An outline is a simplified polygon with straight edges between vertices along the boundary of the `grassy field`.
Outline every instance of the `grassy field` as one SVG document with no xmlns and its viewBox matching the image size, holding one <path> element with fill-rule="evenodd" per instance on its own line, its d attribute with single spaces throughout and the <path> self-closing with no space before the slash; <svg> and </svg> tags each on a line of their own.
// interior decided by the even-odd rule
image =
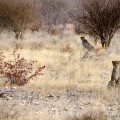
<svg viewBox="0 0 120 120">
<path fill-rule="evenodd" d="M 88 100 L 87 96 L 85 101 L 92 101 L 94 104 L 101 105 L 107 102 L 107 103 L 111 103 L 116 99 L 118 98 L 118 91 L 114 90 L 110 92 L 108 92 L 107 87 L 108 82 L 110 81 L 112 69 L 112 61 L 115 60 L 120 60 L 120 54 L 119 56 L 120 50 L 119 45 L 119 41 L 118 39 L 120 35 L 118 34 L 114 37 L 111 46 L 106 51 L 102 49 L 100 43 L 98 42 L 96 46 L 93 39 L 93 38 L 90 37 L 85 35 L 77 35 L 73 34 L 72 35 L 70 31 L 67 31 L 64 35 L 64 39 L 60 39 L 59 36 L 51 36 L 44 32 L 35 33 L 33 34 L 30 32 L 26 32 L 24 40 L 20 41 L 15 40 L 14 37 L 13 33 L 10 33 L 4 32 L 1 34 L 0 43 L 0 49 L 4 54 L 6 56 L 6 60 L 10 60 L 13 59 L 11 55 L 14 49 L 16 44 L 20 47 L 19 48 L 17 52 L 22 56 L 20 57 L 24 57 L 28 60 L 36 60 L 38 61 L 37 66 L 41 66 L 45 65 L 47 67 L 42 71 L 45 75 L 37 77 L 30 81 L 23 87 L 28 88 L 29 88 L 36 91 L 43 91 L 44 94 L 46 94 L 46 91 L 55 90 L 65 91 L 68 90 L 75 90 L 83 92 L 88 92 L 97 93 L 101 95 L 96 97 L 99 97 L 97 98 Z M 80 36 L 86 36 L 86 38 L 95 48 L 97 52 L 97 53 L 90 58 L 85 59 L 81 59 L 84 55 L 87 50 L 84 49 L 81 43 Z M 3 79 L 1 76 L 0 85 L 2 87 L 4 86 L 5 78 Z M 45 119 L 43 118 L 43 120 L 47 120 Z M 76 120 L 78 119 L 73 119 Z"/>
<path fill-rule="evenodd" d="M 11 55 L 14 49 L 16 44 L 19 46 L 19 51 L 18 49 L 17 53 L 20 53 L 21 57 L 25 57 L 28 60 L 36 60 L 38 61 L 37 66 L 41 66 L 45 65 L 46 67 L 43 72 L 45 74 L 39 78 L 35 78 L 35 80 L 31 80 L 30 83 L 28 83 L 27 87 L 38 88 L 61 89 L 65 89 L 77 87 L 78 89 L 88 91 L 93 90 L 91 91 L 104 90 L 100 88 L 106 88 L 107 84 L 110 79 L 112 70 L 112 60 L 119 60 L 120 58 L 119 53 L 120 51 L 118 46 L 117 48 L 117 39 L 120 35 L 116 35 L 113 40 L 113 42 L 111 46 L 108 50 L 104 51 L 101 47 L 98 41 L 98 45 L 94 45 L 93 39 L 88 36 L 86 36 L 87 40 L 96 48 L 97 54 L 93 55 L 93 58 L 81 59 L 84 55 L 87 50 L 84 49 L 81 43 L 80 36 L 71 34 L 69 33 L 65 34 L 63 39 L 60 39 L 59 36 L 53 36 L 46 34 L 48 33 L 42 32 L 33 34 L 29 32 L 28 31 L 25 35 L 25 39 L 22 41 L 16 41 L 14 38 L 13 33 L 2 33 L 1 37 L 0 46 L 1 51 L 3 51 L 5 56 L 6 56 L 6 59 L 13 59 Z"/>
</svg>

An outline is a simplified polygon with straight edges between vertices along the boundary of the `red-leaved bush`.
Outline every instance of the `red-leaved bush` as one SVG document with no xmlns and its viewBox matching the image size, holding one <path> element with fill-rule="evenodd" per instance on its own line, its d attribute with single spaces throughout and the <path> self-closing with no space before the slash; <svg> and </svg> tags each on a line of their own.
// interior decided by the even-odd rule
<svg viewBox="0 0 120 120">
<path fill-rule="evenodd" d="M 18 50 L 18 46 L 16 46 L 16 48 L 13 52 L 12 57 L 13 55 L 13 60 L 11 61 L 6 61 L 5 58 L 6 58 L 3 54 L 3 52 L 0 53 L 0 74 L 3 74 L 6 78 L 7 76 L 7 82 L 5 83 L 9 83 L 8 82 L 12 85 L 14 84 L 20 86 L 25 84 L 30 80 L 35 77 L 39 75 L 44 75 L 40 72 L 45 68 L 45 66 L 41 67 L 37 67 L 35 66 L 37 61 L 29 61 L 25 59 L 26 58 L 20 56 L 20 54 L 16 54 L 17 50 Z"/>
</svg>

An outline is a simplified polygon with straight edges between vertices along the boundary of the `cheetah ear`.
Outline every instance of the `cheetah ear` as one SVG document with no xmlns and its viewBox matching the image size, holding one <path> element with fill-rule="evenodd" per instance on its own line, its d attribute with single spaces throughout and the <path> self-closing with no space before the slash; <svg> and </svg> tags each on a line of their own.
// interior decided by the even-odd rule
<svg viewBox="0 0 120 120">
<path fill-rule="evenodd" d="M 120 63 L 120 61 L 116 61 L 116 64 L 119 65 Z"/>
<path fill-rule="evenodd" d="M 115 62 L 116 61 L 112 61 L 113 65 Z"/>
<path fill-rule="evenodd" d="M 112 64 L 115 65 L 116 65 L 116 61 L 112 61 Z"/>
</svg>

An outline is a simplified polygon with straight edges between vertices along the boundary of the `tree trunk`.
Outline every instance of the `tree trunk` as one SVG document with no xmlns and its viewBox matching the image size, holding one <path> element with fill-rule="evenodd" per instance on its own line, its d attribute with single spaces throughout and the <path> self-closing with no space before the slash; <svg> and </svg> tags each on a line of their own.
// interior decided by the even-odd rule
<svg viewBox="0 0 120 120">
<path fill-rule="evenodd" d="M 106 42 L 101 40 L 101 42 L 103 49 L 106 49 Z"/>
<path fill-rule="evenodd" d="M 111 41 L 112 40 L 101 40 L 102 47 L 105 49 L 109 48 Z"/>
<path fill-rule="evenodd" d="M 18 41 L 20 34 L 20 33 L 21 32 L 17 31 L 15 33 L 15 37 Z"/>
<path fill-rule="evenodd" d="M 22 39 L 24 39 L 23 34 L 23 32 L 18 31 L 16 32 L 15 33 L 15 37 L 17 40 Z"/>
<path fill-rule="evenodd" d="M 107 47 L 109 47 L 111 42 L 111 39 L 113 38 L 110 38 L 107 43 Z"/>
<path fill-rule="evenodd" d="M 113 67 L 111 78 L 111 79 L 108 84 L 108 88 L 113 88 L 120 87 L 120 61 L 112 61 Z"/>
</svg>

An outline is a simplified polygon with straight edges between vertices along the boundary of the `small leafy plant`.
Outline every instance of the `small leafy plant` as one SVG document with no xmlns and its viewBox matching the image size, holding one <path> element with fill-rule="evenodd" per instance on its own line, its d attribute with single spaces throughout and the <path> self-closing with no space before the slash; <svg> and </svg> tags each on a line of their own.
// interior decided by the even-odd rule
<svg viewBox="0 0 120 120">
<path fill-rule="evenodd" d="M 16 84 L 15 85 L 21 86 L 25 84 L 30 80 L 37 76 L 42 75 L 44 75 L 40 72 L 45 68 L 45 66 L 41 67 L 37 67 L 35 66 L 37 62 L 38 61 L 29 61 L 25 59 L 26 58 L 19 56 L 21 55 L 16 53 L 18 49 L 18 48 L 17 44 L 16 47 L 12 54 L 13 58 L 14 59 L 10 61 L 6 61 L 5 58 L 6 58 L 3 54 L 3 52 L 0 53 L 0 74 L 3 74 L 6 78 L 7 76 L 7 82 L 5 83 L 8 83 L 9 81 L 10 85 Z"/>
</svg>

